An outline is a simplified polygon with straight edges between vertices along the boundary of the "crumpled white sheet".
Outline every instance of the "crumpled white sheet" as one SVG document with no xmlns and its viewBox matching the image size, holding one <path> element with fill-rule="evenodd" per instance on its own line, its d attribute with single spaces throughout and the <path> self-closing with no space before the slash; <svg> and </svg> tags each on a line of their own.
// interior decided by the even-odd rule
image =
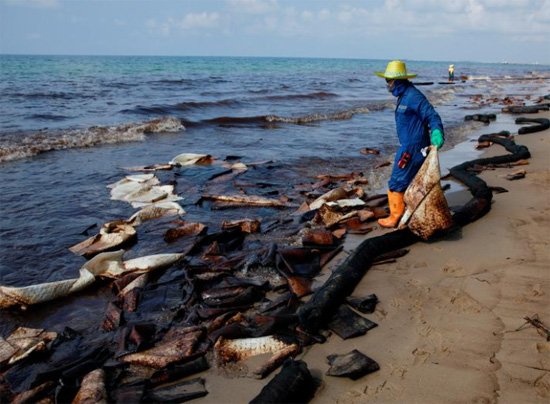
<svg viewBox="0 0 550 404">
<path fill-rule="evenodd" d="M 78 278 L 21 287 L 0 286 L 0 309 L 18 305 L 24 307 L 49 301 L 75 293 L 91 285 L 97 276 L 116 279 L 130 272 L 142 273 L 170 265 L 182 258 L 185 254 L 161 254 L 142 257 L 123 262 L 122 257 L 125 251 L 121 250 L 113 252 L 107 252 L 98 254 L 80 268 Z"/>
</svg>

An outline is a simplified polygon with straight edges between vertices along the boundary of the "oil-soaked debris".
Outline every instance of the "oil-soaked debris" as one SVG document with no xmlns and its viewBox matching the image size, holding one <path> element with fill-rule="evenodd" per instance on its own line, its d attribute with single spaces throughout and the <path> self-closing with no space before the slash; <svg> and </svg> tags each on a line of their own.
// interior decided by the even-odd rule
<svg viewBox="0 0 550 404">
<path fill-rule="evenodd" d="M 251 219 L 238 219 L 240 220 L 228 221 L 222 221 L 222 229 L 239 229 L 243 232 L 248 233 L 254 233 L 260 231 L 261 222 L 259 220 Z"/>
<path fill-rule="evenodd" d="M 390 252 L 383 254 L 381 254 L 374 259 L 373 264 L 374 265 L 379 265 L 383 264 L 396 262 L 396 259 L 404 256 L 409 253 L 410 249 L 400 249 L 398 250 L 390 251 Z"/>
<path fill-rule="evenodd" d="M 207 164 L 211 163 L 214 159 L 208 154 L 183 153 L 172 159 L 169 163 L 170 164 L 176 167 L 188 166 L 198 164 Z"/>
<path fill-rule="evenodd" d="M 518 170 L 504 176 L 505 179 L 509 181 L 511 181 L 525 178 L 526 174 L 526 170 Z"/>
<path fill-rule="evenodd" d="M 34 329 L 23 327 L 19 327 L 9 335 L 6 339 L 0 338 L 0 368 L 2 368 L 6 365 L 11 365 L 25 358 L 34 353 L 47 351 L 51 345 L 51 343 L 58 335 L 54 332 L 47 332 L 42 329 Z"/>
<path fill-rule="evenodd" d="M 378 326 L 379 325 L 357 314 L 345 305 L 341 305 L 338 309 L 336 313 L 328 323 L 329 328 L 343 339 L 347 339 L 352 338 L 366 334 L 370 330 Z"/>
<path fill-rule="evenodd" d="M 148 392 L 145 396 L 145 401 L 154 403 L 163 402 L 173 403 L 176 402 L 180 403 L 184 402 L 207 395 L 208 393 L 205 387 L 205 383 L 203 378 L 197 378 L 186 381 L 182 381 L 176 382 L 163 386 L 156 387 Z"/>
<path fill-rule="evenodd" d="M 214 347 L 218 361 L 222 364 L 244 360 L 251 357 L 269 353 L 273 355 L 270 358 L 256 369 L 253 373 L 255 377 L 262 378 L 266 376 L 283 363 L 284 360 L 294 356 L 300 352 L 300 347 L 296 342 L 290 341 L 285 341 L 279 337 L 270 335 L 262 337 L 239 339 L 226 339 L 220 336 Z"/>
<path fill-rule="evenodd" d="M 376 306 L 379 301 L 375 294 L 371 294 L 363 298 L 352 296 L 346 297 L 346 303 L 350 305 L 353 308 L 363 313 L 368 314 L 372 314 L 375 310 Z"/>
<path fill-rule="evenodd" d="M 147 221 L 168 217 L 175 216 L 184 215 L 185 213 L 184 209 L 176 202 L 171 202 L 161 201 L 154 203 L 150 204 L 142 208 L 128 219 L 127 223 L 135 227 L 138 226 Z"/>
<path fill-rule="evenodd" d="M 175 167 L 174 166 L 170 164 L 152 164 L 154 165 L 143 166 L 127 167 L 123 167 L 124 170 L 135 172 L 143 171 L 145 172 L 149 171 L 166 170 L 171 170 Z"/>
<path fill-rule="evenodd" d="M 179 220 L 176 224 L 178 224 L 178 227 L 168 229 L 164 235 L 164 239 L 167 243 L 171 243 L 181 238 L 188 237 L 196 237 L 200 235 L 207 230 L 207 226 L 201 223 L 192 222 L 183 220 Z"/>
<path fill-rule="evenodd" d="M 448 229 L 453 225 L 450 211 L 442 189 L 440 179 L 441 176 L 437 149 L 431 145 L 428 156 L 410 185 L 407 189 L 404 195 L 404 199 L 406 206 L 405 212 L 398 225 L 398 229 L 408 228 L 417 236 L 427 239 L 436 232 Z"/>
<path fill-rule="evenodd" d="M 188 362 L 172 365 L 153 373 L 150 379 L 152 385 L 156 386 L 167 383 L 200 373 L 209 369 L 210 365 L 204 355 L 197 358 Z"/>
<path fill-rule="evenodd" d="M 498 187 L 492 186 L 494 187 L 488 187 L 490 188 L 492 192 L 496 193 L 496 194 L 509 192 L 508 190 L 502 187 Z"/>
<path fill-rule="evenodd" d="M 326 340 L 322 334 L 308 334 L 299 330 L 297 311 L 303 303 L 301 298 L 313 292 L 315 279 L 329 262 L 342 251 L 346 234 L 363 234 L 372 230 L 374 220 L 385 213 L 386 195 L 368 195 L 363 187 L 369 183 L 361 172 L 316 175 L 310 179 L 285 177 L 292 173 L 281 162 L 246 163 L 237 157 L 220 161 L 208 155 L 185 153 L 174 158 L 169 164 L 135 167 L 135 174 L 109 185 L 112 199 L 130 203 L 138 210 L 129 218 L 104 224 L 98 234 L 71 249 L 90 259 L 81 269 L 81 277 L 51 284 L 33 285 L 28 289 L 0 287 L 0 303 L 3 307 L 32 304 L 28 298 L 34 292 L 42 296 L 33 302 L 43 302 L 77 292 L 100 278 L 114 293 L 101 309 L 105 313 L 103 323 L 83 334 L 71 330 L 46 343 L 46 350 L 34 349 L 31 362 L 25 358 L 14 364 L 8 363 L 14 350 L 8 339 L 0 341 L 0 357 L 6 372 L 0 388 L 3 395 L 14 397 L 22 394 L 53 400 L 84 402 L 89 399 L 116 403 L 135 402 L 181 402 L 208 394 L 200 373 L 209 370 L 229 374 L 234 366 L 245 369 L 246 358 L 268 353 L 265 360 L 249 372 L 248 377 L 265 378 L 287 361 L 281 372 L 266 387 L 265 394 L 277 402 L 295 402 L 296 397 L 311 397 L 317 387 L 304 362 L 292 360 L 306 345 Z M 376 325 L 342 306 L 342 316 L 334 318 L 329 327 L 345 338 L 362 333 Z M 110 251 L 121 247 L 128 248 L 128 259 L 123 260 L 124 250 Z M 191 375 L 196 379 L 182 381 Z"/>
<path fill-rule="evenodd" d="M 114 221 L 103 225 L 98 234 L 88 239 L 69 248 L 70 251 L 78 255 L 82 255 L 88 259 L 102 252 L 109 251 L 120 248 L 126 244 L 136 240 L 136 231 L 134 227 L 123 221 Z"/>
<path fill-rule="evenodd" d="M 365 155 L 372 154 L 376 155 L 380 154 L 380 150 L 376 149 L 370 148 L 367 147 L 360 150 L 360 153 Z"/>
<path fill-rule="evenodd" d="M 309 371 L 305 362 L 301 361 L 295 361 L 289 359 L 285 361 L 281 370 L 267 385 L 263 387 L 259 394 L 248 403 L 251 404 L 266 404 L 305 403 L 309 402 L 315 393 L 317 388 L 317 384 Z"/>
<path fill-rule="evenodd" d="M 85 404 L 90 403 L 107 404 L 108 398 L 105 386 L 105 372 L 101 369 L 96 369 L 84 376 L 82 380 L 81 386 L 76 396 L 72 402 L 74 404 Z"/>
<path fill-rule="evenodd" d="M 157 369 L 162 369 L 172 363 L 180 362 L 187 358 L 191 358 L 201 353 L 199 349 L 201 339 L 204 335 L 204 329 L 200 327 L 191 327 L 179 328 L 173 327 L 154 347 L 147 350 L 122 356 L 119 360 L 125 363 L 133 363 L 151 367 Z"/>
<path fill-rule="evenodd" d="M 343 355 L 338 355 L 334 354 L 327 357 L 327 361 L 330 367 L 326 374 L 330 376 L 343 377 L 347 377 L 353 380 L 356 380 L 366 375 L 374 372 L 380 369 L 379 364 L 359 351 L 355 349 L 348 353 Z"/>
<path fill-rule="evenodd" d="M 28 403 L 39 402 L 43 399 L 47 400 L 47 396 L 52 394 L 55 388 L 55 382 L 49 381 L 34 388 L 30 390 L 16 395 L 10 399 L 9 395 L 2 394 L 0 397 L 7 402 L 9 401 L 13 404 L 21 404 Z M 50 400 L 45 402 L 51 402 Z"/>
<path fill-rule="evenodd" d="M 387 161 L 380 163 L 374 166 L 376 167 L 374 167 L 375 169 L 382 168 L 388 166 L 392 164 L 390 161 Z"/>
<path fill-rule="evenodd" d="M 151 323 L 139 323 L 137 324 L 127 325 L 120 329 L 118 334 L 116 351 L 114 357 L 116 358 L 151 347 L 153 343 L 156 331 L 156 326 Z"/>
<path fill-rule="evenodd" d="M 212 200 L 226 204 L 231 204 L 228 206 L 237 207 L 249 206 L 260 207 L 278 207 L 282 208 L 287 207 L 293 207 L 290 204 L 277 200 L 254 195 L 237 195 L 239 194 L 226 195 L 204 194 L 202 197 L 205 199 Z"/>
</svg>

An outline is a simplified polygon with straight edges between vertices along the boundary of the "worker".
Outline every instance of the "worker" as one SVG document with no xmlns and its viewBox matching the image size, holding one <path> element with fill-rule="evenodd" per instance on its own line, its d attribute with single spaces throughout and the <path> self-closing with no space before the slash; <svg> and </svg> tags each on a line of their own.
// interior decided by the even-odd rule
<svg viewBox="0 0 550 404">
<path fill-rule="evenodd" d="M 450 64 L 448 70 L 449 77 L 449 81 L 452 82 L 454 81 L 454 64 Z"/>
<path fill-rule="evenodd" d="M 388 63 L 387 67 L 385 72 L 374 72 L 377 76 L 385 78 L 388 91 L 397 98 L 395 113 L 396 129 L 400 146 L 397 152 L 388 186 L 388 202 L 390 210 L 389 217 L 377 220 L 381 226 L 391 228 L 397 225 L 406 208 L 403 199 L 405 191 L 416 175 L 424 161 L 425 157 L 421 150 L 433 143 L 439 150 L 444 142 L 443 125 L 440 117 L 428 100 L 408 79 L 417 77 L 417 74 L 408 73 L 405 62 L 395 60 Z"/>
</svg>

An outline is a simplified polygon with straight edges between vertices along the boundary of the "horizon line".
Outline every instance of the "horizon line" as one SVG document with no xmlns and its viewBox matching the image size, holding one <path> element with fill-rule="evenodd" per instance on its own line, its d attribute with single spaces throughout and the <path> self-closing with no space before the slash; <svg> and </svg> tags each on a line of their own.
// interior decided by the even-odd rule
<svg viewBox="0 0 550 404">
<path fill-rule="evenodd" d="M 0 51 L 0 56 L 44 56 L 77 57 L 164 57 L 168 58 L 172 57 L 176 58 L 181 57 L 225 58 L 247 58 L 270 59 L 310 59 L 343 60 L 367 60 L 382 61 L 397 60 L 388 58 L 372 58 L 350 57 L 308 56 L 258 56 L 236 55 L 180 55 L 140 54 L 86 54 L 36 53 L 5 53 Z M 465 60 L 434 60 L 414 59 L 402 58 L 398 60 L 414 62 L 453 63 L 471 63 L 494 64 L 532 65 L 545 66 L 550 66 L 550 63 L 507 61 L 487 61 Z"/>
</svg>

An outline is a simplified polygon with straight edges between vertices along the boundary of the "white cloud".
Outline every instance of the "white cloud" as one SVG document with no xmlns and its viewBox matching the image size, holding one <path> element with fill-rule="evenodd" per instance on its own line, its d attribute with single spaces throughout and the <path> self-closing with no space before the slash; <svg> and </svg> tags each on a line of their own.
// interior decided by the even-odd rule
<svg viewBox="0 0 550 404">
<path fill-rule="evenodd" d="M 278 0 L 226 0 L 226 4 L 230 7 L 230 10 L 247 14 L 267 14 L 276 12 L 279 8 Z"/>
<path fill-rule="evenodd" d="M 438 41 L 460 38 L 468 40 L 481 33 L 499 36 L 502 40 L 519 41 L 550 41 L 550 0 L 455 0 L 444 2 L 437 0 L 386 0 L 379 2 L 349 3 L 345 0 L 332 3 L 300 2 L 290 3 L 273 0 L 225 0 L 225 8 L 214 11 L 189 13 L 181 17 L 169 17 L 162 21 L 150 20 L 146 25 L 149 31 L 164 35 L 180 32 L 235 36 L 245 34 L 277 36 L 287 38 L 332 38 L 346 41 L 350 39 L 384 37 L 389 39 L 407 36 L 407 40 Z"/>
<path fill-rule="evenodd" d="M 150 34 L 159 34 L 165 36 L 169 36 L 171 29 L 171 25 L 173 24 L 173 20 L 170 16 L 165 22 L 159 22 L 155 19 L 150 19 L 146 21 L 145 25 L 148 30 Z"/>
<path fill-rule="evenodd" d="M 319 20 L 324 21 L 322 20 L 327 20 L 331 15 L 330 11 L 326 9 L 321 9 L 323 10 L 318 11 L 317 15 L 319 19 Z"/>
<path fill-rule="evenodd" d="M 314 18 L 314 13 L 308 10 L 304 10 L 306 11 L 302 11 L 301 15 L 304 20 L 313 20 Z"/>
<path fill-rule="evenodd" d="M 217 12 L 207 13 L 209 12 L 203 12 L 199 13 L 189 13 L 178 19 L 171 16 L 166 18 L 163 22 L 159 22 L 155 19 L 150 19 L 145 22 L 146 27 L 150 33 L 168 36 L 175 31 L 196 31 L 200 30 L 202 31 L 218 27 L 220 16 Z"/>
<path fill-rule="evenodd" d="M 115 18 L 113 21 L 114 24 L 118 26 L 125 26 L 127 22 L 126 21 L 125 19 L 121 19 Z"/>
<path fill-rule="evenodd" d="M 485 5 L 489 8 L 522 8 L 529 7 L 531 2 L 530 0 L 484 0 Z"/>
<path fill-rule="evenodd" d="M 466 12 L 471 26 L 475 26 L 479 27 L 486 24 L 488 22 L 485 14 L 485 10 L 483 6 L 479 0 L 470 0 L 470 1 L 466 9 Z"/>
<path fill-rule="evenodd" d="M 345 11 L 340 11 L 337 15 L 338 20 L 341 22 L 345 23 L 349 21 L 353 18 L 353 14 L 348 10 L 343 10 Z"/>
<path fill-rule="evenodd" d="M 312 18 L 303 19 L 303 31 L 317 31 L 317 35 L 331 34 L 342 37 L 353 35 L 379 35 L 391 36 L 407 34 L 410 38 L 437 38 L 437 35 L 474 35 L 481 31 L 503 36 L 513 40 L 523 33 L 522 37 L 532 37 L 538 40 L 545 35 L 550 43 L 550 0 L 455 0 L 448 2 L 437 0 L 386 0 L 383 4 L 374 7 L 372 3 L 365 3 L 364 7 L 351 7 L 342 2 L 333 8 L 318 11 L 310 6 L 307 16 Z"/>
<path fill-rule="evenodd" d="M 171 17 L 170 16 L 167 20 L 159 24 L 159 32 L 163 35 L 167 36 L 169 35 L 171 31 L 171 27 L 172 27 L 174 23 L 174 19 Z"/>
<path fill-rule="evenodd" d="M 207 28 L 216 27 L 219 19 L 219 14 L 216 12 L 211 13 L 204 12 L 200 13 L 192 13 L 186 14 L 183 18 L 178 24 L 179 27 L 185 30 L 189 30 Z"/>
</svg>

